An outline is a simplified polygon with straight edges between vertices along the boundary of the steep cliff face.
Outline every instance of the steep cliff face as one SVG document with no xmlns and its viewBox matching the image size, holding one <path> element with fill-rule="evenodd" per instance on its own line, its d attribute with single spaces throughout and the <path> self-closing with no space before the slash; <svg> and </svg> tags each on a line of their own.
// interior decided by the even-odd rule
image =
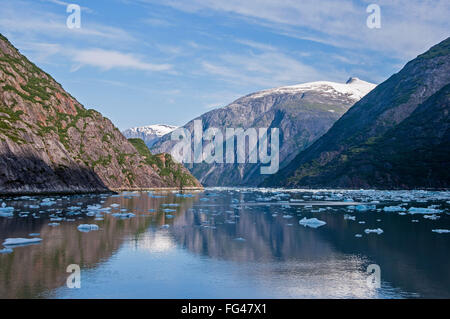
<svg viewBox="0 0 450 319">
<path fill-rule="evenodd" d="M 225 136 L 225 128 L 280 128 L 280 167 L 284 166 L 292 160 L 298 152 L 310 145 L 321 136 L 357 101 L 373 89 L 375 85 L 352 77 L 347 83 L 323 82 L 315 82 L 272 89 L 254 93 L 241 98 L 225 107 L 208 112 L 198 118 L 202 121 L 204 130 L 212 127 L 219 128 Z M 209 186 L 256 186 L 268 176 L 260 174 L 260 164 L 210 164 L 202 163 L 188 166 L 193 175 L 203 184 Z M 159 140 L 152 148 L 152 152 L 170 152 L 175 143 L 170 140 L 170 133 Z M 193 133 L 194 119 L 183 126 Z"/>
<path fill-rule="evenodd" d="M 450 187 L 450 178 L 448 167 L 450 162 L 449 103 L 450 61 L 450 37 L 408 63 L 402 70 L 380 85 L 354 106 L 321 138 L 300 154 L 283 170 L 266 180 L 262 185 L 273 185 L 297 187 L 334 187 L 357 188 L 364 187 L 391 188 Z"/>
<path fill-rule="evenodd" d="M 143 188 L 176 186 L 169 185 L 147 164 L 145 160 L 112 123 L 96 111 L 86 109 L 71 96 L 49 75 L 38 68 L 15 49 L 7 39 L 0 35 L 0 193 L 102 191 L 117 188 Z"/>
</svg>

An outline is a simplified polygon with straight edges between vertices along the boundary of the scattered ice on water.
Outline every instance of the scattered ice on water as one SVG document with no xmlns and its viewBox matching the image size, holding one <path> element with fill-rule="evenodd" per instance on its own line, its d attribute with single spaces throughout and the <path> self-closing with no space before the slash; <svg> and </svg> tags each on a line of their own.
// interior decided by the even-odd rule
<svg viewBox="0 0 450 319">
<path fill-rule="evenodd" d="M 450 230 L 446 229 L 436 229 L 432 230 L 432 232 L 439 233 L 439 234 L 450 233 Z"/>
<path fill-rule="evenodd" d="M 326 222 L 316 219 L 318 218 L 313 218 L 307 219 L 305 216 L 303 219 L 299 221 L 299 224 L 304 226 L 306 227 L 317 228 L 322 226 L 326 224 Z"/>
<path fill-rule="evenodd" d="M 42 239 L 40 238 L 7 238 L 3 243 L 4 246 L 8 246 L 23 245 L 38 243 L 42 241 Z"/>
</svg>

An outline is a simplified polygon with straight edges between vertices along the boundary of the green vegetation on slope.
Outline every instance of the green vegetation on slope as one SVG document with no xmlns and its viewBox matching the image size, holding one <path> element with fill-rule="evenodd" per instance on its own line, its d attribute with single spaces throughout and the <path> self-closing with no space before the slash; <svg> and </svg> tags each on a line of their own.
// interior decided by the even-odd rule
<svg viewBox="0 0 450 319">
<path fill-rule="evenodd" d="M 143 140 L 138 138 L 132 138 L 128 140 L 136 149 L 141 156 L 145 158 L 145 164 L 147 164 L 154 168 L 159 175 L 164 179 L 171 184 L 174 184 L 181 188 L 191 186 L 197 186 L 197 182 L 195 178 L 180 164 L 175 162 L 170 154 L 165 153 L 161 154 L 153 155 L 148 148 Z"/>
</svg>

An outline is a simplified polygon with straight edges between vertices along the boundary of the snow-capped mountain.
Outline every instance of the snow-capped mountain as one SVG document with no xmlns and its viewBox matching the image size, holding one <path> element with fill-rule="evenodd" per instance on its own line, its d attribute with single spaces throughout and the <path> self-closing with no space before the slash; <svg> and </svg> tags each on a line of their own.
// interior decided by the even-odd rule
<svg viewBox="0 0 450 319">
<path fill-rule="evenodd" d="M 340 83 L 324 81 L 274 88 L 253 93 L 240 98 L 227 106 L 210 111 L 200 116 L 205 130 L 210 127 L 220 128 L 224 132 L 225 128 L 266 128 L 275 127 L 280 129 L 280 168 L 288 163 L 301 151 L 310 145 L 321 136 L 349 109 L 364 96 L 377 86 L 373 84 L 353 77 L 344 83 Z M 258 185 L 266 176 L 260 174 L 259 164 L 213 164 L 199 163 L 189 167 L 192 173 L 206 186 L 251 186 Z M 152 151 L 156 153 L 165 152 L 170 153 L 175 142 L 170 140 L 170 136 L 165 136 L 153 145 Z M 193 120 L 183 126 L 193 132 Z"/>
<path fill-rule="evenodd" d="M 352 77 L 345 83 L 341 83 L 326 81 L 322 81 L 312 82 L 296 85 L 280 87 L 266 90 L 255 93 L 248 96 L 254 98 L 260 98 L 268 95 L 287 94 L 294 94 L 312 92 L 319 92 L 325 96 L 335 96 L 344 95 L 351 99 L 358 101 L 368 93 L 374 89 L 377 85 L 358 79 L 360 78 Z"/>
<path fill-rule="evenodd" d="M 161 137 L 173 131 L 179 127 L 175 126 L 162 124 L 157 124 L 155 125 L 151 125 L 140 127 L 136 127 L 128 129 L 121 133 L 127 138 L 139 138 L 143 140 L 146 144 L 149 147 L 153 146 Z"/>
</svg>

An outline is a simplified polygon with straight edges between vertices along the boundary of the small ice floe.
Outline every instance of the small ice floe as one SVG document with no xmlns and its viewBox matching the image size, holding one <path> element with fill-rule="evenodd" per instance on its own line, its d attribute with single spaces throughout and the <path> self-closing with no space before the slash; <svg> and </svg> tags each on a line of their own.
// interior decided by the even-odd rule
<svg viewBox="0 0 450 319">
<path fill-rule="evenodd" d="M 446 229 L 436 229 L 432 230 L 432 232 L 439 233 L 439 234 L 450 233 L 450 230 Z"/>
<path fill-rule="evenodd" d="M 56 204 L 56 200 L 55 202 L 54 199 L 48 198 L 46 198 L 41 201 L 40 206 L 51 206 Z"/>
<path fill-rule="evenodd" d="M 283 215 L 283 218 L 288 219 L 292 218 L 294 216 L 288 215 Z"/>
<path fill-rule="evenodd" d="M 174 216 L 169 214 L 165 216 L 167 219 L 171 219 L 175 217 Z"/>
<path fill-rule="evenodd" d="M 344 216 L 344 220 L 351 220 L 355 221 L 356 220 L 356 216 L 352 216 L 352 215 L 345 214 Z"/>
<path fill-rule="evenodd" d="M 305 216 L 303 219 L 299 221 L 299 224 L 304 226 L 305 227 L 317 228 L 322 226 L 326 224 L 326 222 L 316 219 L 318 218 L 313 218 L 307 219 Z"/>
<path fill-rule="evenodd" d="M 367 222 L 363 221 L 360 221 L 357 223 L 361 224 L 365 224 Z"/>
<path fill-rule="evenodd" d="M 172 203 L 168 204 L 161 204 L 161 206 L 166 207 L 177 207 L 181 205 L 176 203 L 175 203 Z"/>
<path fill-rule="evenodd" d="M 60 223 L 49 223 L 48 226 L 52 227 L 56 227 L 60 225 Z"/>
<path fill-rule="evenodd" d="M 440 216 L 434 214 L 432 215 L 425 215 L 423 216 L 425 219 L 436 220 L 440 218 Z"/>
<path fill-rule="evenodd" d="M 413 220 L 410 222 L 417 223 L 420 221 L 418 220 Z"/>
<path fill-rule="evenodd" d="M 242 242 L 247 241 L 244 239 L 245 238 L 239 237 L 232 240 Z"/>
<path fill-rule="evenodd" d="M 365 211 L 372 210 L 376 209 L 376 205 L 357 205 L 356 207 L 355 205 L 355 210 L 360 211 Z"/>
<path fill-rule="evenodd" d="M 40 236 L 40 233 L 30 233 L 29 236 L 31 237 L 35 237 Z"/>
<path fill-rule="evenodd" d="M 172 212 L 176 212 L 176 210 L 172 209 L 163 209 L 163 212 L 168 213 Z"/>
<path fill-rule="evenodd" d="M 362 236 L 362 234 L 355 234 L 356 239 L 357 238 L 361 238 Z"/>
<path fill-rule="evenodd" d="M 52 217 L 51 219 L 50 217 L 50 221 L 57 222 L 63 221 L 63 218 L 59 217 Z"/>
<path fill-rule="evenodd" d="M 388 212 L 400 212 L 405 211 L 407 210 L 403 207 L 397 206 L 388 206 L 383 208 L 383 211 Z"/>
<path fill-rule="evenodd" d="M 367 234 L 371 233 L 375 233 L 379 235 L 383 233 L 384 231 L 380 228 L 376 228 L 378 229 L 366 229 L 363 231 Z"/>
<path fill-rule="evenodd" d="M 105 219 L 102 217 L 97 217 L 93 220 L 98 221 L 102 221 Z"/>
<path fill-rule="evenodd" d="M 159 227 L 162 229 L 167 229 L 171 226 L 167 224 L 166 224 Z"/>
<path fill-rule="evenodd" d="M 442 212 L 442 210 L 434 208 L 422 208 L 412 207 L 407 211 L 411 214 L 438 214 Z"/>
<path fill-rule="evenodd" d="M 3 242 L 3 246 L 13 246 L 26 245 L 39 243 L 43 240 L 40 238 L 8 238 Z"/>
<path fill-rule="evenodd" d="M 77 229 L 82 232 L 87 232 L 99 230 L 99 226 L 94 224 L 82 224 L 78 226 Z"/>
<path fill-rule="evenodd" d="M 0 250 L 0 254 L 8 254 L 13 252 L 13 249 L 9 248 L 5 248 Z"/>
<path fill-rule="evenodd" d="M 118 204 L 111 204 L 110 207 L 115 208 L 117 208 L 121 206 Z"/>
<path fill-rule="evenodd" d="M 381 219 L 378 219 L 375 221 L 380 222 L 381 222 Z"/>
<path fill-rule="evenodd" d="M 118 218 L 126 219 L 135 217 L 136 215 L 132 213 L 116 213 L 111 215 L 111 216 Z"/>
</svg>

